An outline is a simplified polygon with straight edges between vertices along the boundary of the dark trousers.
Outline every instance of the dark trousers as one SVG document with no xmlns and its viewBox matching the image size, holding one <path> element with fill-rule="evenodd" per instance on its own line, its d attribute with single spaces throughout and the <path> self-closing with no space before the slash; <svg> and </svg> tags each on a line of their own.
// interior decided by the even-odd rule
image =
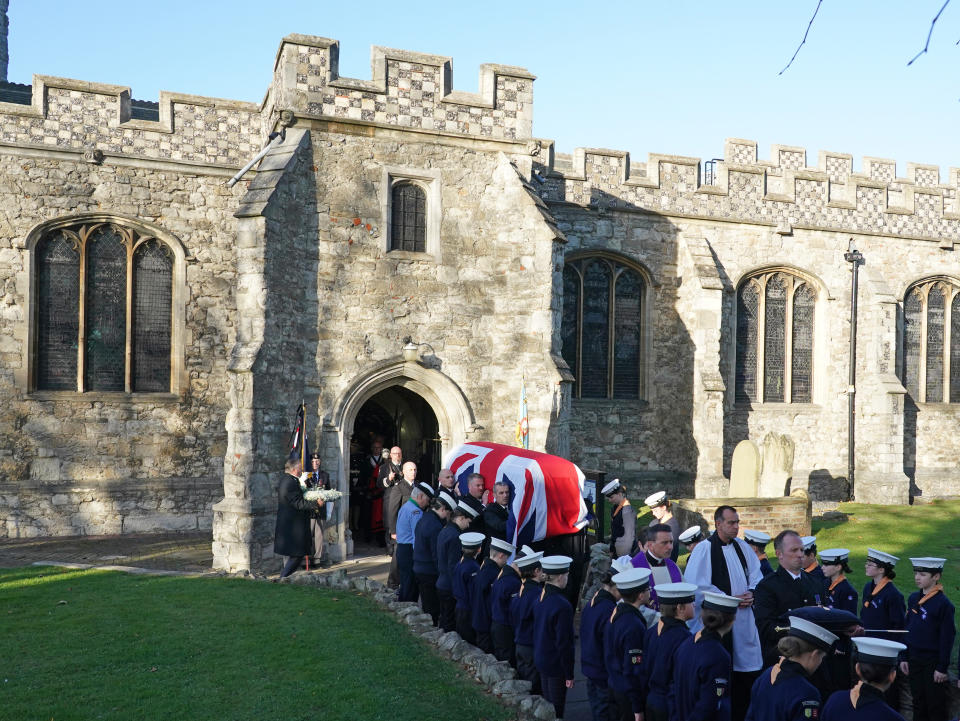
<svg viewBox="0 0 960 721">
<path fill-rule="evenodd" d="M 743 672 L 733 671 L 731 675 L 730 687 L 731 701 L 731 721 L 744 721 L 748 709 L 750 704 L 750 700 L 752 685 L 761 672 L 759 671 Z"/>
<path fill-rule="evenodd" d="M 397 561 L 397 565 L 399 584 L 399 591 L 398 600 L 401 602 L 417 602 L 419 595 L 416 580 L 413 571 L 413 544 L 398 543 L 396 547 L 395 557 Z"/>
<path fill-rule="evenodd" d="M 476 638 L 474 645 L 485 653 L 493 653 L 493 646 L 492 637 L 490 631 L 478 631 L 474 628 Z"/>
<path fill-rule="evenodd" d="M 586 680 L 588 701 L 592 712 L 593 721 L 613 721 L 611 709 L 611 693 L 605 679 L 597 680 L 587 678 Z"/>
<path fill-rule="evenodd" d="M 387 539 L 386 544 L 388 554 L 392 557 L 388 574 L 387 584 L 388 588 L 395 589 L 399 587 L 400 583 L 397 553 L 397 542 L 391 539 Z M 412 555 L 411 562 L 412 564 Z"/>
<path fill-rule="evenodd" d="M 456 600 L 453 596 L 451 591 L 442 589 L 437 589 L 439 599 L 440 607 L 439 626 L 443 631 L 448 632 L 456 630 L 456 617 L 455 610 Z"/>
<path fill-rule="evenodd" d="M 303 561 L 304 556 L 291 556 L 287 558 L 281 573 L 281 578 L 286 577 L 290 575 L 297 570 Z"/>
<path fill-rule="evenodd" d="M 634 721 L 634 713 L 632 703 L 630 699 L 625 693 L 621 693 L 616 691 L 612 691 L 613 705 L 613 718 L 617 721 Z"/>
<path fill-rule="evenodd" d="M 440 613 L 440 600 L 436 588 L 437 574 L 424 574 L 416 573 L 415 577 L 419 589 L 423 611 L 431 616 L 434 626 L 437 626 Z"/>
<path fill-rule="evenodd" d="M 469 608 L 455 608 L 456 628 L 457 633 L 466 641 L 472 644 L 476 644 L 476 635 L 471 623 L 471 613 Z"/>
<path fill-rule="evenodd" d="M 516 667 L 513 627 L 493 621 L 491 624 L 491 635 L 493 643 L 493 652 L 498 661 L 508 661 L 510 665 Z"/>
<path fill-rule="evenodd" d="M 645 710 L 644 721 L 669 721 L 668 709 L 651 705 L 648 700 Z"/>
<path fill-rule="evenodd" d="M 945 721 L 949 718 L 947 714 L 948 704 L 948 693 L 947 688 L 950 682 L 934 683 L 933 674 L 936 669 L 936 660 L 910 658 L 908 679 L 913 700 L 913 718 L 917 720 L 932 721 Z"/>
<path fill-rule="evenodd" d="M 551 677 L 541 676 L 542 689 L 541 696 L 554 706 L 557 719 L 562 719 L 564 714 L 566 694 L 567 690 L 565 683 L 565 679 L 561 677 Z"/>
<path fill-rule="evenodd" d="M 516 643 L 515 649 L 517 664 L 517 672 L 520 679 L 530 681 L 532 685 L 531 694 L 538 695 L 541 693 L 541 685 L 540 676 L 534 662 L 534 654 L 533 647 Z"/>
</svg>

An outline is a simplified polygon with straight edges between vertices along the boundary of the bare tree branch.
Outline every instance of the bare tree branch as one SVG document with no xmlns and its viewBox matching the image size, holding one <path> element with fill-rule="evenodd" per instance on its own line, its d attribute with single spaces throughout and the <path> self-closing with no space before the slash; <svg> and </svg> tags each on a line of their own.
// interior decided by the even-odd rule
<svg viewBox="0 0 960 721">
<path fill-rule="evenodd" d="M 823 0 L 818 0 L 817 5 L 809 22 L 802 40 L 792 57 L 785 67 L 778 73 L 778 76 L 783 74 L 792 64 L 803 46 L 806 42 L 810 29 L 819 10 Z M 947 0 L 948 4 L 951 0 Z"/>
<path fill-rule="evenodd" d="M 935 16 L 931 22 L 925 44 L 922 50 L 915 55 L 907 64 L 909 66 L 922 55 L 927 53 L 933 30 L 936 23 L 943 12 L 949 4 L 951 0 L 945 0 L 943 5 Z"/>
</svg>

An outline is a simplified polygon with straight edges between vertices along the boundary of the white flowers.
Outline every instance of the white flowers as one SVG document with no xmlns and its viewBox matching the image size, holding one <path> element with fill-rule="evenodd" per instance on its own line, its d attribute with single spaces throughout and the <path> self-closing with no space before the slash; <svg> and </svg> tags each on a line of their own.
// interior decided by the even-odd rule
<svg viewBox="0 0 960 721">
<path fill-rule="evenodd" d="M 340 491 L 334 490 L 328 490 L 320 488 L 315 488 L 304 491 L 304 498 L 309 501 L 316 501 L 321 500 L 325 502 L 335 501 L 341 498 L 342 494 Z"/>
</svg>

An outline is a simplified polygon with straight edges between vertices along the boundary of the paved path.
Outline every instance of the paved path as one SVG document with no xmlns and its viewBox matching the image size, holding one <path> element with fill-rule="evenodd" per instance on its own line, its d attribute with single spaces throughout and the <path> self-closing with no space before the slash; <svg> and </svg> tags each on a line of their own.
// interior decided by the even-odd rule
<svg viewBox="0 0 960 721">
<path fill-rule="evenodd" d="M 71 565 L 88 566 L 136 572 L 182 573 L 199 574 L 210 572 L 212 565 L 211 536 L 209 530 L 204 532 L 105 536 L 52 537 L 25 539 L 5 539 L 0 542 L 0 567 L 8 568 L 34 564 Z M 385 584 L 390 560 L 380 548 L 359 546 L 353 559 L 317 571 L 323 574 L 342 569 L 350 576 L 362 574 Z M 590 721 L 591 717 L 586 694 L 586 682 L 580 672 L 578 640 L 575 687 L 568 693 L 565 721 Z"/>
</svg>

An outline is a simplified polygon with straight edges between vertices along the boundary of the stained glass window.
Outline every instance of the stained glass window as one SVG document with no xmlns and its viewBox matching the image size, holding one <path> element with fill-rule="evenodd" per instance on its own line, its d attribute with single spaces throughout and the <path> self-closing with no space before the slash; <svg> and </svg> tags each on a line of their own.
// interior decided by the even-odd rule
<svg viewBox="0 0 960 721">
<path fill-rule="evenodd" d="M 170 385 L 172 276 L 173 258 L 167 246 L 156 240 L 149 240 L 138 247 L 134 255 L 132 379 L 133 391 L 168 392 Z"/>
<path fill-rule="evenodd" d="M 937 278 L 916 283 L 905 295 L 903 309 L 903 351 L 902 380 L 907 391 L 915 402 L 940 403 L 947 402 L 960 403 L 960 288 L 951 279 Z"/>
<path fill-rule="evenodd" d="M 37 355 L 36 387 L 45 390 L 74 390 L 77 386 L 78 338 L 79 332 L 80 263 L 79 242 L 77 238 L 59 230 L 43 239 L 37 247 L 37 343 L 40 351 Z"/>
<path fill-rule="evenodd" d="M 736 354 L 734 399 L 735 403 L 752 403 L 762 398 L 763 402 L 811 403 L 813 399 L 814 355 L 814 323 L 817 292 L 807 280 L 780 270 L 752 276 L 742 283 L 737 294 Z"/>
<path fill-rule="evenodd" d="M 643 323 L 645 283 L 640 273 L 626 265 L 606 257 L 588 257 L 568 262 L 564 268 L 563 279 L 564 296 L 561 333 L 563 356 L 575 377 L 575 396 L 583 398 L 611 398 L 638 399 L 642 397 L 643 357 Z"/>
<path fill-rule="evenodd" d="M 171 383 L 172 316 L 174 255 L 167 245 L 153 238 L 138 244 L 136 232 L 111 223 L 79 224 L 52 231 L 37 242 L 35 259 L 36 317 L 34 386 L 38 390 L 141 392 L 170 392 Z M 128 319 L 128 304 L 132 309 L 132 317 Z"/>
<path fill-rule="evenodd" d="M 426 232 L 426 200 L 424 191 L 414 183 L 407 182 L 394 185 L 391 192 L 391 228 L 390 249 L 417 252 L 424 252 L 426 248 L 425 244 Z"/>
</svg>

